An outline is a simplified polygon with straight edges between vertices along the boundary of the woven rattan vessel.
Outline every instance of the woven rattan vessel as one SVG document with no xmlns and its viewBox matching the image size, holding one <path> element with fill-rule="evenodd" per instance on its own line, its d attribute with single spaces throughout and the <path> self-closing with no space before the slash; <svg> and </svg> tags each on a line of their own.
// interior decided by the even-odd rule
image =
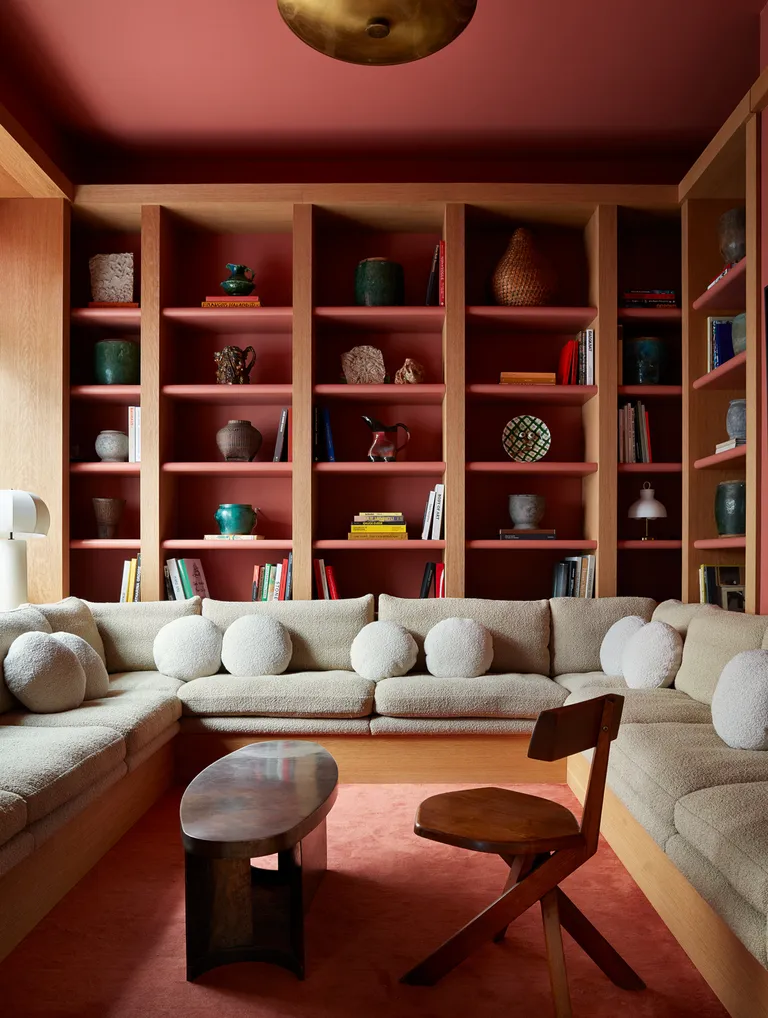
<svg viewBox="0 0 768 1018">
<path fill-rule="evenodd" d="M 554 271 L 537 247 L 533 235 L 528 229 L 521 227 L 515 230 L 505 253 L 495 269 L 492 280 L 494 298 L 499 305 L 510 306 L 538 306 L 547 304 L 553 296 L 556 286 L 556 279 Z"/>
</svg>

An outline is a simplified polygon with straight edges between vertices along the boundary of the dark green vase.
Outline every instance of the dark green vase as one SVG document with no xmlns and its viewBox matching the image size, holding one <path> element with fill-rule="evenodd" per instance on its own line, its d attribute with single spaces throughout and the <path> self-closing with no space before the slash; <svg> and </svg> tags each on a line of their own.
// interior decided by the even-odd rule
<svg viewBox="0 0 768 1018">
<path fill-rule="evenodd" d="M 722 537 L 739 536 L 744 536 L 746 524 L 746 482 L 742 480 L 733 480 L 719 483 L 716 490 L 715 501 L 715 516 L 718 533 Z"/>
<path fill-rule="evenodd" d="M 95 344 L 94 368 L 95 379 L 98 384 L 115 385 L 133 385 L 139 383 L 139 344 L 131 340 L 119 339 L 109 339 L 100 341 Z"/>
<path fill-rule="evenodd" d="M 229 296 L 250 296 L 254 288 L 254 274 L 253 270 L 244 265 L 229 263 L 225 266 L 230 272 L 230 277 L 220 283 L 221 288 Z"/>
<path fill-rule="evenodd" d="M 249 504 L 220 504 L 214 516 L 215 520 L 219 526 L 221 535 L 248 535 L 252 533 L 257 521 L 257 511 Z"/>
<path fill-rule="evenodd" d="M 376 257 L 363 260 L 357 266 L 355 276 L 355 301 L 358 306 L 399 306 L 404 304 L 404 274 L 401 264 L 382 258 Z"/>
<path fill-rule="evenodd" d="M 623 385 L 655 385 L 662 384 L 665 372 L 666 352 L 665 344 L 660 339 L 653 337 L 643 337 L 623 340 Z"/>
</svg>

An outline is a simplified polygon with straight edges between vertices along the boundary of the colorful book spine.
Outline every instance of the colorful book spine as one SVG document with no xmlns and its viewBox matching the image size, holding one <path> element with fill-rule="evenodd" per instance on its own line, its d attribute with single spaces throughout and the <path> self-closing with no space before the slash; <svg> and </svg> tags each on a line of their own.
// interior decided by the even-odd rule
<svg viewBox="0 0 768 1018">
<path fill-rule="evenodd" d="M 324 561 L 321 559 L 314 559 L 313 562 L 315 578 L 316 591 L 316 595 L 319 600 L 325 599 L 326 596 L 324 584 Z"/>
<path fill-rule="evenodd" d="M 166 598 L 169 602 L 175 600 L 173 589 L 171 582 L 169 569 L 166 561 L 163 567 L 164 584 L 165 588 Z"/>
<path fill-rule="evenodd" d="M 420 599 L 426 599 L 430 597 L 430 592 L 435 579 L 436 563 L 432 562 L 427 562 L 425 564 L 419 596 Z"/>
<path fill-rule="evenodd" d="M 130 559 L 130 564 L 127 588 L 126 599 L 127 602 L 133 602 L 134 596 L 136 572 L 137 560 L 135 559 Z"/>
<path fill-rule="evenodd" d="M 339 600 L 339 594 L 334 570 L 332 566 L 326 565 L 325 568 L 326 579 L 329 592 L 329 596 L 331 600 Z"/>
<path fill-rule="evenodd" d="M 408 534 L 403 532 L 386 534 L 376 533 L 354 533 L 350 532 L 347 536 L 348 540 L 356 541 L 375 540 L 409 540 Z"/>
<path fill-rule="evenodd" d="M 177 559 L 171 557 L 167 562 L 171 582 L 175 600 L 182 601 L 186 599 L 178 567 Z"/>
<path fill-rule="evenodd" d="M 136 570 L 133 601 L 136 602 L 141 602 L 141 583 L 142 575 L 141 554 L 138 552 L 136 559 Z"/>
<path fill-rule="evenodd" d="M 586 330 L 586 375 L 585 384 L 591 386 L 595 384 L 595 333 L 594 329 L 590 328 Z"/>
<path fill-rule="evenodd" d="M 439 243 L 439 306 L 445 306 L 446 286 L 446 258 L 445 260 L 446 250 L 445 241 L 441 239 Z"/>
<path fill-rule="evenodd" d="M 289 552 L 288 559 L 288 565 L 285 595 L 285 600 L 292 600 L 293 563 L 292 552 Z"/>
<path fill-rule="evenodd" d="M 430 535 L 434 510 L 435 498 L 435 491 L 433 488 L 429 493 L 425 507 L 423 518 L 421 537 L 422 540 L 428 540 Z"/>
<path fill-rule="evenodd" d="M 128 600 L 127 596 L 130 571 L 131 564 L 130 560 L 125 560 L 123 564 L 123 569 L 121 582 L 120 595 L 119 599 L 120 603 L 124 603 Z"/>
<path fill-rule="evenodd" d="M 434 512 L 431 537 L 432 540 L 440 540 L 443 528 L 444 504 L 444 496 L 445 488 L 444 484 L 440 483 L 435 486 L 435 499 Z"/>
<path fill-rule="evenodd" d="M 437 598 L 445 598 L 445 564 L 439 561 L 436 565 L 435 585 L 436 589 L 435 593 Z"/>
<path fill-rule="evenodd" d="M 128 462 L 136 462 L 136 431 L 135 414 L 136 408 L 133 406 L 128 406 L 128 439 L 129 445 Z"/>
<path fill-rule="evenodd" d="M 208 598 L 210 595 L 201 560 L 196 558 L 194 559 L 185 559 L 184 562 L 190 586 L 192 592 L 190 596 L 198 596 L 202 598 Z"/>
<path fill-rule="evenodd" d="M 269 592 L 269 600 L 279 600 L 280 589 L 282 573 L 282 562 L 275 565 L 274 570 L 274 576 L 272 577 Z"/>
<path fill-rule="evenodd" d="M 440 246 L 439 243 L 435 245 L 427 287 L 425 302 L 426 306 L 434 306 L 438 305 L 439 295 L 438 280 L 440 256 Z"/>
<path fill-rule="evenodd" d="M 177 566 L 183 589 L 185 598 L 188 599 L 193 596 L 192 588 L 187 569 L 186 560 L 182 558 L 177 560 Z"/>
<path fill-rule="evenodd" d="M 258 565 L 253 566 L 253 572 L 251 594 L 251 601 L 258 601 L 259 581 L 261 567 Z"/>
<path fill-rule="evenodd" d="M 287 410 L 287 462 L 293 462 L 293 433 L 292 410 L 290 406 Z"/>
<path fill-rule="evenodd" d="M 328 407 L 323 407 L 321 412 L 322 418 L 322 430 L 325 446 L 326 462 L 335 462 L 335 450 L 330 419 L 330 411 Z"/>
<path fill-rule="evenodd" d="M 404 533 L 407 531 L 406 525 L 368 524 L 351 524 L 351 533 L 377 533 L 381 534 Z"/>
<path fill-rule="evenodd" d="M 278 596 L 278 600 L 286 600 L 286 592 L 288 577 L 289 560 L 286 557 L 282 562 L 280 584 Z"/>
<path fill-rule="evenodd" d="M 288 412 L 288 408 L 282 408 L 273 457 L 273 462 L 280 462 L 285 461 L 286 439 L 287 430 Z"/>
</svg>

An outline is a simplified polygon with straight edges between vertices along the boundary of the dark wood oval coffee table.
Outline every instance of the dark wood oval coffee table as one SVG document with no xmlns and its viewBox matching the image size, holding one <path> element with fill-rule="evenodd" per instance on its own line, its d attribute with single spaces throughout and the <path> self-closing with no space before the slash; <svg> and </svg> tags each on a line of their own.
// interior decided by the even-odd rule
<svg viewBox="0 0 768 1018">
<path fill-rule="evenodd" d="M 300 741 L 270 741 L 251 744 L 218 760 L 196 776 L 185 791 L 180 806 L 181 831 L 185 854 L 187 980 L 193 980 L 213 967 L 238 961 L 262 961 L 280 965 L 304 978 L 304 917 L 326 868 L 326 818 L 337 796 L 338 768 L 332 756 L 318 744 Z M 277 871 L 253 866 L 250 859 L 278 853 Z"/>
</svg>

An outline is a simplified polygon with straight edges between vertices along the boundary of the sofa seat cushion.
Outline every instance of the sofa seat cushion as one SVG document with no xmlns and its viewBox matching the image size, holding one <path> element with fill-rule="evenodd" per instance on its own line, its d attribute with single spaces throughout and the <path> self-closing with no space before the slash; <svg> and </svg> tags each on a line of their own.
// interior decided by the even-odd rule
<svg viewBox="0 0 768 1018">
<path fill-rule="evenodd" d="M 28 830 L 24 830 L 0 846 L 0 877 L 2 877 L 26 858 L 31 855 L 35 848 L 33 836 Z"/>
<path fill-rule="evenodd" d="M 116 673 L 110 676 L 109 692 L 157 692 L 175 694 L 183 684 L 183 680 L 176 679 L 157 671 L 130 671 Z"/>
<path fill-rule="evenodd" d="M 294 735 L 302 736 L 333 735 L 370 736 L 370 718 L 302 718 L 280 717 L 209 717 L 191 716 L 181 718 L 180 727 L 182 738 L 180 745 L 183 757 L 185 744 L 184 737 L 214 732 L 232 735 L 261 735 L 271 738 L 288 738 Z M 372 763 L 372 774 L 375 767 Z"/>
<path fill-rule="evenodd" d="M 120 734 L 111 728 L 94 726 L 85 728 L 65 727 L 61 721 L 59 727 L 0 725 L 0 787 L 24 799 L 27 807 L 27 822 L 31 824 L 77 796 L 119 766 L 125 758 L 126 746 Z M 1 720 L 5 723 L 10 715 L 4 715 Z"/>
<path fill-rule="evenodd" d="M 711 714 L 708 706 L 692 699 L 685 694 L 673 689 L 628 689 L 617 684 L 612 687 L 583 687 L 568 696 L 565 705 L 582 702 L 609 693 L 615 693 L 624 697 L 622 716 L 622 724 L 676 723 L 711 724 Z"/>
<path fill-rule="evenodd" d="M 87 602 L 95 620 L 103 642 L 108 673 L 155 669 L 153 647 L 155 638 L 164 625 L 183 617 L 201 614 L 201 598 L 194 597 L 183 601 L 169 601 L 120 603 L 114 602 L 97 603 Z"/>
<path fill-rule="evenodd" d="M 601 671 L 588 671 L 586 672 L 567 672 L 554 676 L 554 681 L 561 685 L 572 693 L 586 687 L 605 687 L 615 692 L 619 687 L 623 690 L 627 688 L 623 678 L 607 675 Z"/>
<path fill-rule="evenodd" d="M 4 844 L 25 828 L 27 821 L 27 809 L 26 804 L 22 798 L 12 792 L 0 791 L 0 845 Z"/>
<path fill-rule="evenodd" d="M 375 716 L 370 720 L 371 735 L 419 736 L 428 735 L 478 736 L 489 735 L 514 736 L 518 735 L 529 736 L 533 729 L 535 721 L 528 719 L 493 718 L 408 718 Z"/>
<path fill-rule="evenodd" d="M 125 740 L 126 749 L 129 754 L 137 751 L 174 723 L 181 716 L 181 705 L 175 694 L 116 692 L 106 697 L 86 702 L 74 710 L 43 715 L 13 712 L 0 716 L 0 727 L 51 727 L 85 728 L 92 726 L 111 729 Z"/>
<path fill-rule="evenodd" d="M 764 914 L 768 912 L 768 784 L 761 781 L 702 789 L 681 798 L 675 805 L 674 819 L 677 831 L 724 875 L 734 889 L 756 909 Z"/>
<path fill-rule="evenodd" d="M 604 638 L 611 626 L 620 619 L 633 614 L 648 622 L 656 603 L 652 599 L 639 597 L 573 598 L 550 598 L 552 626 L 551 653 L 551 674 L 555 676 L 564 673 L 601 671 L 600 650 Z"/>
<path fill-rule="evenodd" d="M 316 718 L 357 718 L 370 716 L 373 709 L 374 682 L 362 678 L 352 671 L 326 671 L 289 673 L 277 676 L 237 676 L 221 674 L 189 681 L 177 692 L 185 715 L 212 716 L 236 716 Z"/>
<path fill-rule="evenodd" d="M 675 803 L 682 797 L 700 789 L 721 785 L 768 781 L 768 752 L 729 749 L 720 739 L 711 724 L 679 723 L 623 724 L 611 750 L 608 779 L 609 786 L 622 798 L 622 788 L 626 788 L 631 799 L 624 802 L 636 818 L 662 846 L 675 833 L 674 816 Z M 645 811 L 652 817 L 646 824 Z"/>
<path fill-rule="evenodd" d="M 382 680 L 376 684 L 375 699 L 376 711 L 379 715 L 410 718 L 536 718 L 542 710 L 562 706 L 568 691 L 547 677 L 539 674 L 510 674 L 488 674 L 474 678 L 440 678 L 430 675 L 410 675 Z"/>
<path fill-rule="evenodd" d="M 690 622 L 684 644 L 682 662 L 675 680 L 675 687 L 704 703 L 711 704 L 714 690 L 724 667 L 734 656 L 742 651 L 760 649 L 768 627 L 768 617 L 721 611 L 696 615 Z"/>
</svg>

